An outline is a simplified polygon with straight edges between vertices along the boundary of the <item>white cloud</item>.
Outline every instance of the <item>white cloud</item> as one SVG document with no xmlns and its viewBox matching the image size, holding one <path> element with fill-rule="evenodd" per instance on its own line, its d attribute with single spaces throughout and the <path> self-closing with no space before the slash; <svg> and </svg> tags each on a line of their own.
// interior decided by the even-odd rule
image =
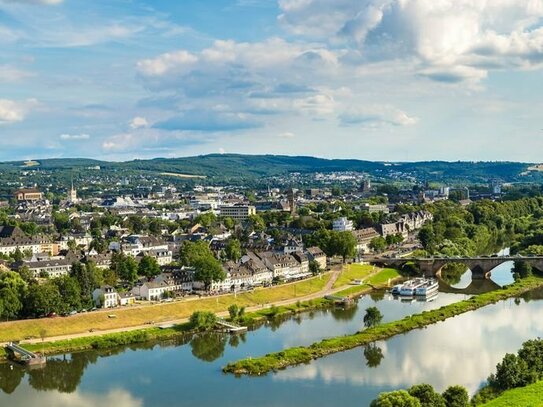
<svg viewBox="0 0 543 407">
<path fill-rule="evenodd" d="M 288 138 L 286 139 L 294 138 L 295 136 L 295 134 L 291 132 L 283 132 L 278 135 L 279 138 Z"/>
<path fill-rule="evenodd" d="M 25 101 L 19 102 L 11 100 L 5 99 L 0 99 L 0 124 L 5 123 L 10 123 L 19 122 L 25 119 L 26 116 L 29 111 L 38 104 L 37 99 L 29 99 Z"/>
<path fill-rule="evenodd" d="M 536 26 L 543 16 L 543 0 L 449 0 L 431 1 L 409 0 L 340 0 L 332 2 L 325 0 L 280 0 L 279 5 L 282 11 L 279 20 L 286 28 L 295 34 L 322 39 L 332 43 L 343 40 L 349 41 L 356 45 L 362 53 L 364 61 L 371 60 L 414 57 L 418 59 L 421 73 L 429 78 L 451 82 L 466 80 L 477 82 L 486 77 L 488 70 L 505 67 L 530 68 L 543 66 L 543 29 Z"/>
<path fill-rule="evenodd" d="M 135 139 L 133 135 L 128 133 L 123 134 L 118 134 L 110 137 L 103 141 L 102 145 L 102 149 L 109 152 L 114 151 L 120 151 L 129 150 L 135 142 Z"/>
<path fill-rule="evenodd" d="M 129 124 L 132 129 L 135 129 L 149 127 L 149 124 L 146 118 L 137 116 L 130 121 L 130 124 Z"/>
<path fill-rule="evenodd" d="M 25 78 L 35 75 L 26 71 L 21 70 L 9 65 L 0 65 L 0 82 L 14 82 L 19 81 Z"/>
<path fill-rule="evenodd" d="M 62 134 L 58 137 L 62 140 L 71 141 L 85 140 L 89 140 L 90 139 L 90 135 L 88 134 Z"/>
<path fill-rule="evenodd" d="M 409 126 L 417 124 L 419 120 L 418 117 L 410 116 L 405 112 L 391 106 L 384 106 L 377 105 L 373 106 L 366 106 L 348 109 L 339 115 L 339 120 L 342 125 L 367 125 L 371 127 L 384 125 L 403 126 Z"/>
</svg>

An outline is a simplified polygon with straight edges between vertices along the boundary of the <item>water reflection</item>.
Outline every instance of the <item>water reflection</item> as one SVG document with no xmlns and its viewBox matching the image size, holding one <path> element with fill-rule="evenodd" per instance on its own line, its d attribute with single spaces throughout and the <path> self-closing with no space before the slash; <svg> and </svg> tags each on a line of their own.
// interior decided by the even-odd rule
<svg viewBox="0 0 543 407">
<path fill-rule="evenodd" d="M 304 382 L 309 380 L 331 385 L 340 383 L 355 386 L 365 386 L 368 390 L 377 387 L 384 389 L 406 388 L 421 382 L 432 384 L 438 391 L 443 391 L 449 384 L 459 384 L 465 386 L 472 394 L 478 389 L 506 353 L 516 352 L 525 340 L 542 336 L 543 330 L 538 320 L 543 304 L 537 301 L 520 301 L 508 300 L 470 313 L 464 314 L 429 327 L 387 340 L 382 352 L 384 357 L 378 366 L 370 370 L 367 357 L 365 365 L 355 355 L 356 349 L 318 360 L 306 366 L 301 366 L 284 371 L 274 376 L 274 380 Z M 378 393 L 373 392 L 372 398 Z"/>
<path fill-rule="evenodd" d="M 382 350 L 376 343 L 372 343 L 364 347 L 363 353 L 366 360 L 366 366 L 373 368 L 378 367 L 383 359 L 384 355 Z"/>
<path fill-rule="evenodd" d="M 201 333 L 194 336 L 190 343 L 193 355 L 197 358 L 206 362 L 212 362 L 223 356 L 226 344 L 229 336 L 223 333 L 211 332 L 207 332 L 205 333 Z"/>
</svg>

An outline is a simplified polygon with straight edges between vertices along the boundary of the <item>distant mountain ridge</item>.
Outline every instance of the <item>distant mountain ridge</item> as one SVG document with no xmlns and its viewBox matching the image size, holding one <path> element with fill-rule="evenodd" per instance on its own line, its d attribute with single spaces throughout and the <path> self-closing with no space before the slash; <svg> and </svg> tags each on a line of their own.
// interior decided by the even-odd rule
<svg viewBox="0 0 543 407">
<path fill-rule="evenodd" d="M 132 170 L 202 175 L 212 178 L 217 177 L 248 177 L 253 178 L 285 175 L 294 172 L 306 173 L 315 172 L 322 172 L 326 173 L 350 171 L 365 172 L 371 175 L 389 177 L 396 173 L 413 175 L 419 178 L 427 178 L 432 180 L 468 178 L 482 182 L 497 178 L 503 182 L 512 182 L 522 180 L 531 181 L 542 176 L 534 172 L 526 172 L 533 163 L 503 162 L 479 162 L 459 161 L 455 162 L 437 161 L 409 162 L 385 162 L 350 159 L 328 159 L 306 156 L 266 155 L 220 154 L 210 154 L 190 157 L 172 158 L 140 159 L 123 162 L 112 162 L 81 158 L 61 158 L 38 160 L 39 166 L 25 167 L 25 162 L 21 161 L 0 163 L 0 170 L 34 170 L 38 168 L 52 170 L 76 169 L 98 166 L 104 169 L 119 170 Z"/>
</svg>

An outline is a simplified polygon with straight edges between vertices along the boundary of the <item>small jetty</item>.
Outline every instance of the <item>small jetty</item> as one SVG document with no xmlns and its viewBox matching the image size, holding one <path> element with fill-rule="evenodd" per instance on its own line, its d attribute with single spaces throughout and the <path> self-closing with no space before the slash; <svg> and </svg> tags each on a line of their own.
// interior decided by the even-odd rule
<svg viewBox="0 0 543 407">
<path fill-rule="evenodd" d="M 25 349 L 19 345 L 10 341 L 6 346 L 6 350 L 10 359 L 28 366 L 42 366 L 46 364 L 46 357 L 39 354 L 34 353 Z"/>
<path fill-rule="evenodd" d="M 217 324 L 229 332 L 232 333 L 242 332 L 247 331 L 247 327 L 238 325 L 231 322 L 229 322 L 223 319 L 217 319 Z"/>
</svg>

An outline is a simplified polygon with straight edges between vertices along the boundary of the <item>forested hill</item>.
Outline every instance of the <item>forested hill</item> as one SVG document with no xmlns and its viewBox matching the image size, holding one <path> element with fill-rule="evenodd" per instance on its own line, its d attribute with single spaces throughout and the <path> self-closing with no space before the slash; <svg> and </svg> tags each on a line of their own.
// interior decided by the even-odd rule
<svg viewBox="0 0 543 407">
<path fill-rule="evenodd" d="M 93 166 L 99 166 L 104 169 L 117 170 L 136 170 L 150 172 L 164 172 L 205 176 L 213 178 L 260 177 L 279 176 L 294 172 L 306 173 L 313 172 L 334 172 L 347 171 L 366 172 L 373 176 L 392 177 L 414 176 L 418 179 L 438 180 L 460 180 L 476 182 L 486 182 L 492 179 L 498 179 L 503 182 L 526 181 L 538 181 L 543 178 L 540 173 L 532 171 L 524 175 L 530 164 L 509 162 L 455 162 L 433 161 L 410 163 L 394 163 L 378 162 L 350 159 L 328 159 L 300 156 L 262 155 L 218 154 L 178 158 L 159 158 L 147 160 L 136 160 L 124 162 L 110 162 L 87 159 L 51 159 L 37 160 L 32 167 L 22 162 L 12 162 L 0 163 L 0 171 L 15 171 L 40 168 L 53 170 L 76 169 Z"/>
</svg>

